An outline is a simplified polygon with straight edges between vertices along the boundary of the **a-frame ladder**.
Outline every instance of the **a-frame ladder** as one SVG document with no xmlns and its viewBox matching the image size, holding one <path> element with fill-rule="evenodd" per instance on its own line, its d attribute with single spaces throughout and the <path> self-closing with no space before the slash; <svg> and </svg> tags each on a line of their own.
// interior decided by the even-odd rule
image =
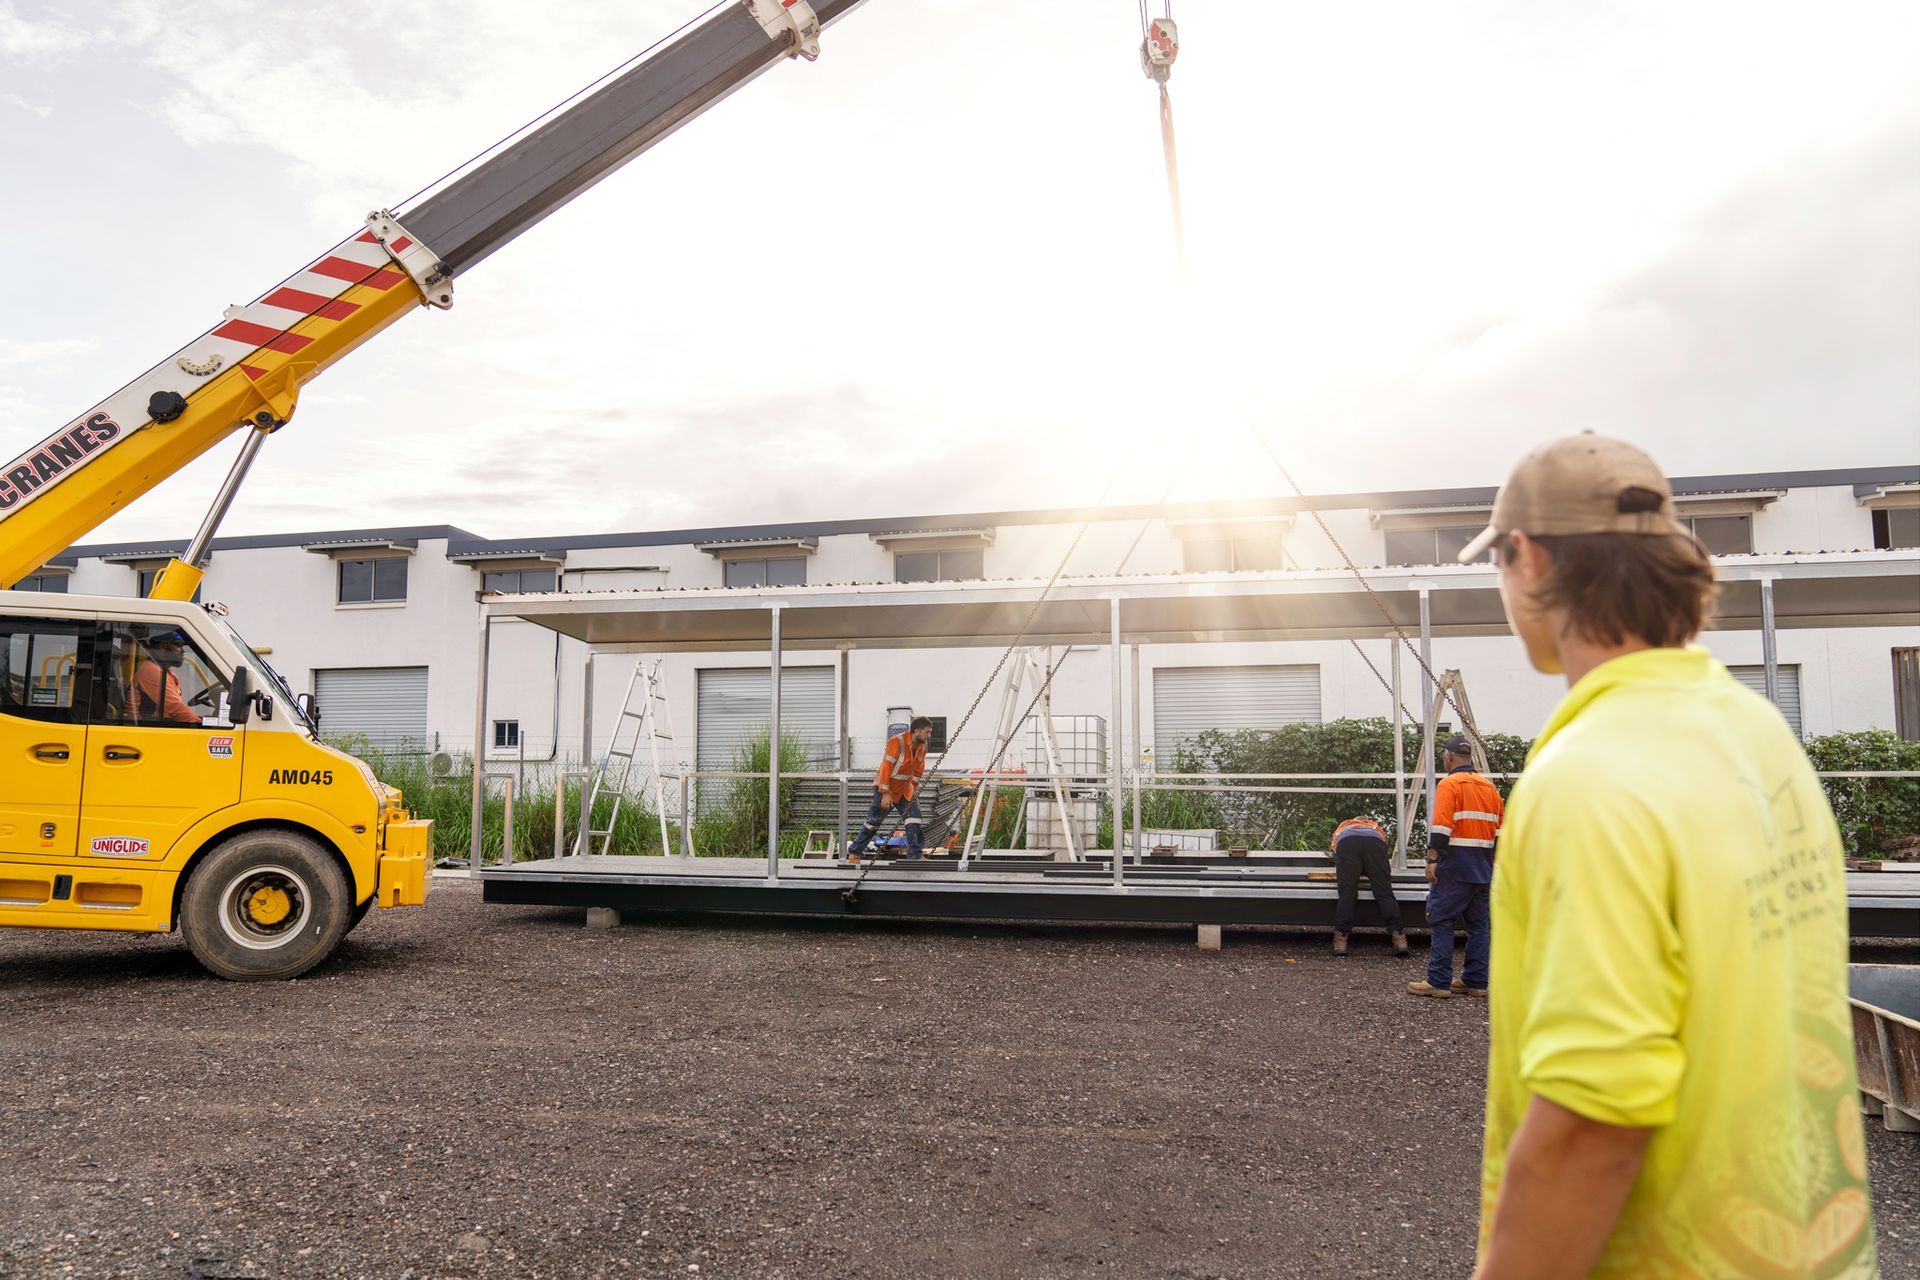
<svg viewBox="0 0 1920 1280">
<path fill-rule="evenodd" d="M 595 770 L 586 808 L 587 820 L 574 841 L 573 855 L 608 853 L 634 765 L 645 738 L 651 765 L 651 790 L 664 854 L 672 851 L 666 814 L 665 776 L 679 770 L 671 712 L 661 678 L 661 658 L 636 660 L 608 749 Z M 612 804 L 604 827 L 594 827 L 592 820 L 603 792 L 612 791 Z"/>
</svg>

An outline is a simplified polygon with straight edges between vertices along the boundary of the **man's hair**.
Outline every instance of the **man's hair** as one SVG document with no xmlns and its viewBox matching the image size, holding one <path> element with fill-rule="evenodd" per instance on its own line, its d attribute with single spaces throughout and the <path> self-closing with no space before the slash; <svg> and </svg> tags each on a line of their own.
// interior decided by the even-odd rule
<svg viewBox="0 0 1920 1280">
<path fill-rule="evenodd" d="M 1686 644 L 1702 629 L 1715 591 L 1713 566 L 1697 540 L 1677 536 L 1602 533 L 1536 537 L 1553 564 L 1546 582 L 1531 598 L 1535 606 L 1564 611 L 1574 632 L 1593 643 L 1612 646 L 1634 637 L 1654 647 L 1674 647 Z M 1510 564 L 1515 554 L 1510 540 L 1502 545 L 1502 560 Z"/>
<path fill-rule="evenodd" d="M 914 716 L 910 724 L 910 731 L 917 731 L 923 728 L 931 730 L 932 722 L 927 716 Z"/>
</svg>

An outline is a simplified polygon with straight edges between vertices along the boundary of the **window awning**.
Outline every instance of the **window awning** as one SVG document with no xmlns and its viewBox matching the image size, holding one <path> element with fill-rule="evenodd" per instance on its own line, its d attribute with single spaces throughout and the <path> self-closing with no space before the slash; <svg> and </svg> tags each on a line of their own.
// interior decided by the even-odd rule
<svg viewBox="0 0 1920 1280">
<path fill-rule="evenodd" d="M 566 565 L 566 553 L 532 549 L 492 550 L 455 553 L 449 553 L 445 558 L 449 563 L 465 564 L 479 571 L 507 570 L 531 568 L 560 568 Z"/>
<path fill-rule="evenodd" d="M 370 537 L 323 540 L 302 544 L 302 549 L 310 553 L 325 555 L 333 559 L 396 556 L 411 556 L 417 549 L 417 540 Z"/>
<path fill-rule="evenodd" d="M 1739 491 L 1713 492 L 1675 496 L 1675 513 L 1681 517 L 1750 514 L 1756 513 L 1785 495 L 1785 489 L 1767 489 Z"/>
<path fill-rule="evenodd" d="M 1290 513 L 1246 517 L 1203 517 L 1170 519 L 1166 522 L 1174 536 L 1184 541 L 1283 536 L 1292 530 L 1296 517 Z"/>
<path fill-rule="evenodd" d="M 1488 503 L 1369 510 L 1370 526 L 1383 530 L 1402 530 L 1470 527 L 1483 527 L 1491 521 L 1492 505 Z"/>
<path fill-rule="evenodd" d="M 186 548 L 182 546 L 176 549 L 167 549 L 103 553 L 97 557 L 101 562 L 121 565 L 137 570 L 143 570 L 163 568 L 177 558 L 185 553 Z"/>
<path fill-rule="evenodd" d="M 996 529 L 988 527 L 955 527 L 883 531 L 869 534 L 870 540 L 891 551 L 917 551 L 958 550 L 990 546 L 995 542 Z"/>
<path fill-rule="evenodd" d="M 696 548 L 721 560 L 755 558 L 761 558 L 773 554 L 798 555 L 812 555 L 818 548 L 818 538 L 809 536 L 795 536 L 714 540 L 695 544 Z"/>
</svg>

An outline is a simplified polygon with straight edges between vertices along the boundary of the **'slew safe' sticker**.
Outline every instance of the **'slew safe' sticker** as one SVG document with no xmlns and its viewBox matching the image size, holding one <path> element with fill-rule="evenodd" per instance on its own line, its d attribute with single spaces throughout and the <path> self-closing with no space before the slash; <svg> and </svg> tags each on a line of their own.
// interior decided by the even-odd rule
<svg viewBox="0 0 1920 1280">
<path fill-rule="evenodd" d="M 210 757 L 217 758 L 231 758 L 233 754 L 234 737 L 230 736 L 212 736 L 207 739 L 207 752 Z"/>
</svg>

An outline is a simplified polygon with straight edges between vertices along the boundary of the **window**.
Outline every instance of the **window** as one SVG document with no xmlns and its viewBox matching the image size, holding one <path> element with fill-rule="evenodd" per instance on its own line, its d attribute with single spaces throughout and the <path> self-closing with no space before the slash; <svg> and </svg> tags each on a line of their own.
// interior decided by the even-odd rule
<svg viewBox="0 0 1920 1280">
<path fill-rule="evenodd" d="M 144 599 L 151 598 L 153 587 L 165 566 L 160 566 L 155 568 L 137 570 L 137 597 Z M 197 603 L 201 601 L 201 589 L 197 586 L 191 598 L 192 602 Z M 57 590 L 66 590 L 63 586 Z"/>
<path fill-rule="evenodd" d="M 113 622 L 101 624 L 91 721 L 96 724 L 116 724 L 155 728 L 230 727 L 226 695 L 230 684 L 226 676 L 189 636 L 170 624 Z"/>
<path fill-rule="evenodd" d="M 964 549 L 935 551 L 896 552 L 894 558 L 895 582 L 976 580 L 984 578 L 984 550 L 976 547 Z"/>
<path fill-rule="evenodd" d="M 482 591 L 505 594 L 551 593 L 558 590 L 558 570 L 551 568 L 487 571 L 483 573 Z"/>
<path fill-rule="evenodd" d="M 1748 514 L 1731 515 L 1679 517 L 1710 555 L 1751 554 L 1753 550 L 1752 535 L 1752 516 Z"/>
<path fill-rule="evenodd" d="M 1389 529 L 1384 532 L 1384 562 L 1393 565 L 1433 565 L 1454 563 L 1462 550 L 1484 529 L 1484 524 L 1433 528 Z M 1491 546 L 1482 558 L 1491 562 L 1493 551 Z"/>
<path fill-rule="evenodd" d="M 33 720 L 60 723 L 84 723 L 87 708 L 88 682 L 81 676 L 83 655 L 90 649 L 91 622 L 57 618 L 0 617 L 0 714 Z"/>
<path fill-rule="evenodd" d="M 1874 548 L 1879 549 L 1920 549 L 1920 507 L 1875 509 L 1872 513 Z"/>
<path fill-rule="evenodd" d="M 1182 541 L 1183 564 L 1186 572 L 1274 570 L 1290 567 L 1286 559 L 1283 540 L 1279 535 L 1251 535 L 1231 538 L 1187 538 Z"/>
<path fill-rule="evenodd" d="M 11 589 L 18 591 L 31 591 L 47 593 L 67 593 L 69 589 L 69 578 L 66 574 L 32 575 L 20 580 Z"/>
<path fill-rule="evenodd" d="M 517 720 L 494 720 L 493 725 L 493 747 L 497 750 L 516 749 L 520 744 L 519 726 Z"/>
<path fill-rule="evenodd" d="M 761 559 L 730 559 L 723 562 L 724 586 L 729 587 L 792 586 L 806 584 L 806 557 L 784 557 Z"/>
<path fill-rule="evenodd" d="M 1778 699 L 1776 705 L 1797 737 L 1803 734 L 1801 687 L 1801 670 L 1799 664 L 1776 664 L 1776 676 Z M 1766 691 L 1765 667 L 1761 664 L 1747 665 L 1729 665 L 1728 670 L 1738 682 L 1764 698 Z"/>
<path fill-rule="evenodd" d="M 390 602 L 404 602 L 407 595 L 408 560 L 402 556 L 376 559 L 344 560 L 338 561 L 338 604 Z"/>
</svg>

